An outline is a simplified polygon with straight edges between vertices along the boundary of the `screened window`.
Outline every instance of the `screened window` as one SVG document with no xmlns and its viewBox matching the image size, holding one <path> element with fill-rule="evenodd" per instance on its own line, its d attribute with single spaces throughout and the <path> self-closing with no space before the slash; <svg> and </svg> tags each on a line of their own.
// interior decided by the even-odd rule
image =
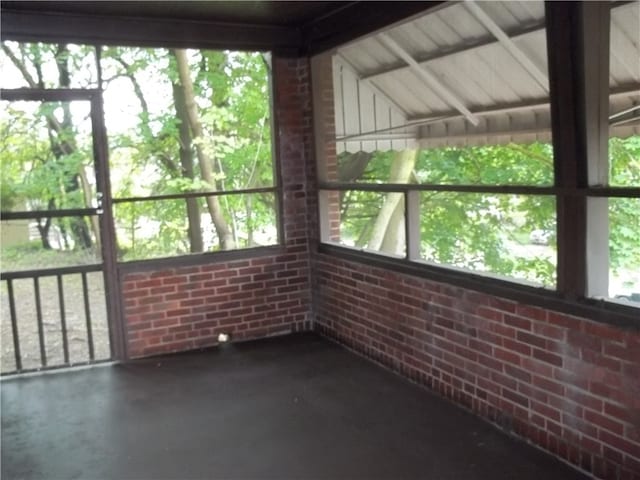
<svg viewBox="0 0 640 480">
<path fill-rule="evenodd" d="M 141 259 L 187 253 L 245 248 L 277 244 L 275 186 L 272 156 L 268 57 L 260 53 L 196 50 L 105 47 L 102 53 L 106 123 L 109 139 L 111 178 L 119 252 L 122 259 Z"/>
<path fill-rule="evenodd" d="M 546 20 L 546 11 L 561 18 L 564 12 L 542 2 L 451 2 L 409 22 L 381 31 L 313 59 L 315 121 L 320 195 L 322 242 L 436 266 L 440 266 L 558 290 L 567 298 L 597 298 L 640 307 L 640 45 L 636 39 L 640 26 L 640 5 L 636 2 L 586 2 L 571 6 L 582 25 L 584 48 L 580 50 L 570 42 L 555 17 Z M 548 51 L 554 53 L 555 89 L 563 94 L 551 97 Z M 552 125 L 550 105 L 554 105 L 558 125 Z M 547 34 L 559 43 L 547 49 Z M 565 80 L 573 75 L 580 80 L 569 85 Z"/>
<path fill-rule="evenodd" d="M 108 141 L 109 165 L 96 167 L 111 187 L 105 194 L 112 198 L 118 257 L 120 261 L 147 259 L 193 253 L 247 248 L 278 244 L 277 187 L 273 168 L 270 87 L 270 55 L 248 52 L 71 45 L 4 41 L 1 54 L 2 88 L 57 91 L 77 89 L 102 93 L 104 117 Z M 2 174 L 3 210 L 93 208 L 102 203 L 96 194 L 91 138 L 91 112 L 77 103 L 4 102 L 1 120 L 3 129 Z M 53 219 L 52 232 L 65 228 Z M 68 145 L 72 152 L 57 152 Z"/>
<path fill-rule="evenodd" d="M 604 205 L 592 210 L 590 221 L 608 229 L 608 238 L 604 239 L 601 250 L 608 250 L 608 255 L 602 255 L 590 261 L 602 261 L 603 278 L 608 279 L 608 285 L 592 291 L 594 295 L 611 299 L 640 308 L 640 197 L 640 108 L 640 92 L 629 93 L 631 86 L 640 84 L 640 45 L 638 38 L 640 27 L 640 4 L 636 1 L 611 9 L 609 28 L 609 65 L 608 92 L 604 91 L 602 95 L 608 95 L 610 108 L 608 114 L 608 136 L 605 125 L 604 137 L 609 150 L 600 153 L 599 161 L 593 160 L 591 178 L 596 185 L 600 181 L 608 182 L 608 186 L 613 187 L 616 197 L 591 199 Z M 615 187 L 627 188 L 626 192 L 615 192 Z M 608 266 L 603 262 L 608 256 Z"/>
<path fill-rule="evenodd" d="M 325 144 L 319 146 L 322 214 L 332 219 L 324 222 L 323 241 L 348 247 L 550 287 L 555 287 L 556 239 L 553 150 L 551 143 L 544 2 L 466 2 L 454 3 L 416 19 L 338 49 L 337 53 L 314 59 L 314 74 L 317 81 L 316 104 L 320 110 L 317 125 Z"/>
</svg>

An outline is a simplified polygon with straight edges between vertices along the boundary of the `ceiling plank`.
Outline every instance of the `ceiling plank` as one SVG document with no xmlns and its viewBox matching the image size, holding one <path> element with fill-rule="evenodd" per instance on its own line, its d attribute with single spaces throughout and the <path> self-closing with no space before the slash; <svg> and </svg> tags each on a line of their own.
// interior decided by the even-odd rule
<svg viewBox="0 0 640 480">
<path fill-rule="evenodd" d="M 489 37 L 479 39 L 470 43 L 466 43 L 447 48 L 443 48 L 432 52 L 420 53 L 414 54 L 414 57 L 421 66 L 426 66 L 429 62 L 454 55 L 470 52 L 500 43 L 493 35 Z M 505 34 L 514 41 L 527 35 L 544 32 L 545 26 L 545 17 L 524 27 L 520 26 L 516 28 L 508 29 L 504 29 Z M 374 80 L 387 76 L 391 74 L 409 71 L 410 67 L 403 62 L 392 66 L 383 67 L 378 70 L 372 70 L 361 72 L 363 79 Z M 612 2 L 611 8 L 616 8 L 633 2 Z M 627 64 L 624 64 L 626 70 L 634 75 L 636 72 L 631 70 Z M 612 28 L 612 35 L 617 33 L 615 28 Z M 615 49 L 612 56 L 617 56 Z"/>
<path fill-rule="evenodd" d="M 492 33 L 504 47 L 512 56 L 535 80 L 541 86 L 545 92 L 549 93 L 549 83 L 547 75 L 527 56 L 525 52 L 518 47 L 515 43 L 477 3 L 468 0 L 464 3 L 468 11 L 474 15 L 479 22 Z"/>
<path fill-rule="evenodd" d="M 422 66 L 426 66 L 429 62 L 454 55 L 473 51 L 485 47 L 497 44 L 499 42 L 493 37 L 485 38 L 473 43 L 465 43 L 452 48 L 444 49 L 440 49 L 434 52 L 415 56 L 416 61 Z M 375 80 L 391 74 L 410 70 L 410 67 L 404 64 L 373 71 L 366 72 L 362 77 L 364 79 Z M 541 21 L 528 27 L 508 32 L 510 38 L 516 38 L 544 30 L 544 18 Z"/>
<path fill-rule="evenodd" d="M 467 120 L 475 126 L 479 122 L 477 118 L 449 88 L 442 84 L 431 72 L 420 66 L 416 60 L 394 40 L 387 33 L 381 33 L 376 36 L 385 46 L 408 64 L 414 73 L 420 77 L 427 86 L 441 96 L 443 100 L 464 115 Z"/>
</svg>

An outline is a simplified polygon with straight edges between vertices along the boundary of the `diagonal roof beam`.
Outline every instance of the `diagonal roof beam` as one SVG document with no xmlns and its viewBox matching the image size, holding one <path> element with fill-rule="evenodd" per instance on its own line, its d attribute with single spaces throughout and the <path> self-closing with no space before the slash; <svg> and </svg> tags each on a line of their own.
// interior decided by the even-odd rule
<svg viewBox="0 0 640 480">
<path fill-rule="evenodd" d="M 611 56 L 620 63 L 627 73 L 633 78 L 637 78 L 639 72 L 638 69 L 638 62 L 632 60 L 633 56 L 630 59 L 623 56 L 622 52 L 628 52 L 627 48 L 633 49 L 633 39 L 628 38 L 613 15 L 611 16 L 610 43 L 613 45 L 624 45 L 625 47 L 611 48 Z"/>
<path fill-rule="evenodd" d="M 477 50 L 500 43 L 493 35 L 488 38 L 486 37 L 476 40 L 470 40 L 458 45 L 451 47 L 442 48 L 432 52 L 424 52 L 419 54 L 415 57 L 420 65 L 425 66 L 430 62 L 447 57 Z M 522 27 L 512 28 L 508 30 L 503 30 L 508 37 L 513 40 L 544 31 L 545 27 L 545 18 L 543 17 Z M 374 81 L 390 74 L 407 71 L 411 68 L 403 63 L 364 72 L 362 78 Z M 611 3 L 612 10 L 630 3 L 630 2 L 621 1 Z M 617 29 L 611 28 L 612 35 L 617 34 Z M 630 72 L 628 65 L 624 65 L 633 76 L 636 71 Z M 618 56 L 615 50 L 612 53 L 614 57 Z"/>
<path fill-rule="evenodd" d="M 394 53 L 409 65 L 416 75 L 422 79 L 426 85 L 442 97 L 444 101 L 457 110 L 471 123 L 475 126 L 479 123 L 478 119 L 462 102 L 451 90 L 440 82 L 437 77 L 423 67 L 421 67 L 418 63 L 411 55 L 386 33 L 381 33 L 376 36 L 388 49 Z"/>
<path fill-rule="evenodd" d="M 473 51 L 500 43 L 492 36 L 488 36 L 476 41 L 467 42 L 453 47 L 438 49 L 438 51 L 419 54 L 415 58 L 421 66 L 426 66 L 429 62 L 451 56 Z M 383 67 L 374 71 L 368 71 L 363 75 L 363 79 L 374 80 L 381 78 L 390 74 L 405 71 L 411 68 L 407 65 L 404 63 L 387 67 Z M 513 30 L 507 33 L 512 39 L 539 32 L 544 29 L 545 24 L 544 18 L 524 28 Z"/>
<path fill-rule="evenodd" d="M 467 9 L 483 26 L 488 29 L 513 57 L 517 61 L 522 65 L 542 88 L 548 93 L 549 87 L 548 77 L 514 42 L 476 2 L 467 0 L 465 3 Z"/>
</svg>

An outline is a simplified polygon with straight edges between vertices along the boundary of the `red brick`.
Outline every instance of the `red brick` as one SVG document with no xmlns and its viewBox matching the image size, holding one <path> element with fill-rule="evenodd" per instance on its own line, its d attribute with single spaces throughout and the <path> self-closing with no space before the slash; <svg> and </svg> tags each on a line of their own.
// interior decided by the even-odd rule
<svg viewBox="0 0 640 480">
<path fill-rule="evenodd" d="M 166 301 L 183 300 L 188 299 L 189 297 L 189 292 L 187 291 L 183 291 L 185 292 L 180 292 L 168 294 L 165 295 L 164 298 Z"/>
<path fill-rule="evenodd" d="M 565 388 L 563 384 L 534 375 L 532 376 L 533 384 L 538 387 L 548 392 L 556 395 L 563 396 L 565 392 Z"/>
<path fill-rule="evenodd" d="M 174 292 L 176 289 L 174 285 L 166 285 L 158 287 L 152 288 L 151 288 L 149 292 L 151 295 L 164 294 Z"/>
<path fill-rule="evenodd" d="M 618 345 L 614 343 L 605 342 L 604 347 L 604 354 L 607 356 L 619 359 L 633 363 L 640 364 L 640 345 L 636 346 L 631 345 L 627 346 L 623 345 Z"/>
<path fill-rule="evenodd" d="M 582 349 L 590 349 L 598 352 L 602 350 L 602 342 L 600 338 L 596 336 L 584 333 L 574 330 L 569 330 L 567 333 L 567 341 L 569 345 L 574 345 Z"/>
<path fill-rule="evenodd" d="M 572 329 L 579 329 L 579 322 L 574 318 L 557 312 L 549 311 L 547 317 L 548 322 L 554 325 L 561 327 Z"/>
<path fill-rule="evenodd" d="M 612 419 L 587 409 L 584 410 L 584 416 L 585 420 L 591 423 L 597 427 L 607 430 L 618 435 L 622 435 L 624 432 L 624 426 L 620 423 Z"/>
<path fill-rule="evenodd" d="M 488 305 L 498 310 L 506 312 L 515 313 L 516 309 L 516 303 L 506 300 L 501 299 L 494 297 L 489 297 L 488 301 Z"/>
<path fill-rule="evenodd" d="M 537 359 L 556 366 L 562 367 L 563 363 L 563 360 L 561 356 L 554 354 L 544 350 L 538 349 L 533 349 L 533 357 Z"/>
<path fill-rule="evenodd" d="M 522 369 L 509 364 L 505 364 L 504 368 L 506 374 L 516 379 L 527 383 L 531 383 L 531 374 Z"/>
<path fill-rule="evenodd" d="M 157 287 L 162 285 L 162 279 L 155 279 L 151 280 L 143 280 L 136 282 L 136 289 L 145 288 Z"/>
<path fill-rule="evenodd" d="M 504 338 L 501 343 L 504 348 L 518 353 L 524 356 L 530 356 L 532 350 L 530 346 L 523 343 Z"/>
<path fill-rule="evenodd" d="M 543 323 L 533 323 L 533 330 L 535 334 L 544 337 L 551 339 L 564 341 L 566 338 L 566 329 L 562 328 L 556 326 Z"/>
<path fill-rule="evenodd" d="M 598 434 L 598 439 L 607 445 L 621 451 L 630 456 L 636 458 L 640 458 L 640 444 L 635 442 L 631 442 L 619 436 L 609 432 L 606 430 L 600 430 Z"/>
<path fill-rule="evenodd" d="M 124 298 L 127 299 L 135 299 L 141 297 L 145 297 L 149 295 L 149 290 L 147 289 L 129 289 L 124 291 Z"/>
<path fill-rule="evenodd" d="M 508 389 L 503 388 L 502 393 L 503 397 L 517 404 L 527 408 L 529 407 L 529 399 L 522 395 L 516 393 Z"/>
<path fill-rule="evenodd" d="M 145 305 L 151 305 L 156 304 L 162 301 L 163 301 L 163 297 L 159 295 L 155 295 L 157 296 L 149 296 L 141 298 L 138 299 L 138 304 L 142 306 Z"/>
<path fill-rule="evenodd" d="M 185 283 L 188 281 L 186 276 L 174 276 L 170 277 L 164 278 L 162 283 L 166 285 L 173 284 L 178 284 Z"/>
<path fill-rule="evenodd" d="M 584 322 L 583 327 L 584 331 L 587 335 L 601 339 L 611 340 L 617 342 L 622 342 L 624 339 L 624 331 L 623 331 L 612 326 L 591 322 Z"/>
<path fill-rule="evenodd" d="M 546 343 L 547 343 L 545 339 L 536 335 L 526 332 L 518 331 L 516 335 L 516 339 L 521 342 L 528 345 L 535 347 L 542 348 L 542 349 L 546 348 Z"/>
<path fill-rule="evenodd" d="M 548 364 L 535 359 L 529 358 L 522 358 L 522 367 L 526 370 L 536 375 L 548 378 L 552 376 L 553 372 L 553 367 Z"/>
<path fill-rule="evenodd" d="M 534 307 L 522 304 L 518 304 L 516 308 L 516 313 L 520 316 L 535 320 L 544 321 L 547 319 L 547 311 L 540 308 Z"/>
<path fill-rule="evenodd" d="M 176 273 L 173 270 L 169 269 L 165 270 L 163 270 L 155 271 L 150 273 L 149 278 L 153 278 L 166 277 L 172 276 Z"/>
<path fill-rule="evenodd" d="M 623 408 L 617 405 L 612 404 L 608 402 L 604 402 L 604 413 L 612 417 L 622 421 L 633 425 L 640 426 L 640 409 Z"/>
<path fill-rule="evenodd" d="M 567 386 L 566 391 L 566 396 L 573 401 L 593 411 L 600 412 L 603 410 L 603 404 L 602 400 L 589 394 L 589 393 L 573 387 Z"/>
<path fill-rule="evenodd" d="M 541 415 L 546 419 L 550 419 L 556 422 L 560 422 L 562 417 L 559 411 L 543 403 L 534 401 L 532 399 L 531 404 L 531 409 Z"/>
<path fill-rule="evenodd" d="M 134 274 L 127 274 L 125 277 L 125 281 L 128 282 L 133 282 L 147 279 L 148 277 L 146 274 L 142 273 L 138 273 Z"/>
<path fill-rule="evenodd" d="M 504 324 L 520 329 L 530 331 L 532 327 L 531 321 L 527 319 L 513 315 L 505 314 L 504 317 Z"/>
</svg>

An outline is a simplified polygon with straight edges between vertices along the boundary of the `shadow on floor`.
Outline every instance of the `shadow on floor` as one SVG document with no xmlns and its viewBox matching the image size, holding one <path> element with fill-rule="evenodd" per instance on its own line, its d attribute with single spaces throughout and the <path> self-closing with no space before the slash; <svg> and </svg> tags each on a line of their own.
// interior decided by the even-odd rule
<svg viewBox="0 0 640 480">
<path fill-rule="evenodd" d="M 420 388 L 311 333 L 222 347 L 214 350 L 141 360 L 124 365 L 5 380 L 2 384 L 2 478 L 82 479 L 309 478 L 471 479 L 566 480 L 587 478 L 559 461 L 505 435 L 479 419 Z"/>
</svg>

